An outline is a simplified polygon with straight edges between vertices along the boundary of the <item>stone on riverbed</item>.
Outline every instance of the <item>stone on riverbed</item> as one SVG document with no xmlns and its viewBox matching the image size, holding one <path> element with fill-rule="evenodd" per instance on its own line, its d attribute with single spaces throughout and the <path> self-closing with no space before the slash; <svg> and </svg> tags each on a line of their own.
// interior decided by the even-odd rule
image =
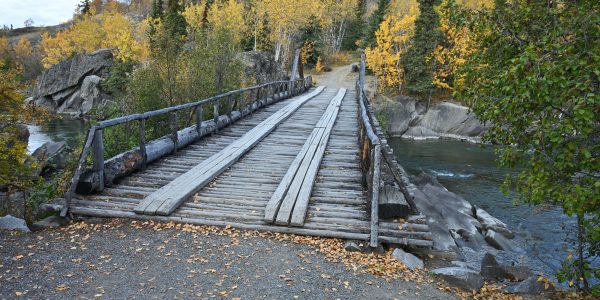
<svg viewBox="0 0 600 300">
<path fill-rule="evenodd" d="M 483 226 L 485 230 L 493 230 L 496 232 L 500 233 L 507 238 L 512 239 L 516 236 L 514 234 L 505 223 L 494 217 L 484 210 L 480 208 L 473 206 L 473 212 L 477 219 Z"/>
<path fill-rule="evenodd" d="M 7 215 L 3 217 L 0 217 L 0 230 L 20 231 L 21 232 L 30 232 L 30 230 L 27 226 L 25 220 L 11 216 L 12 215 Z"/>
<path fill-rule="evenodd" d="M 521 282 L 512 284 L 506 288 L 506 292 L 510 293 L 519 294 L 535 294 L 537 295 L 546 292 L 550 292 L 555 290 L 554 286 L 548 283 L 547 290 L 544 282 L 538 281 L 536 277 L 530 277 L 525 280 Z"/>
<path fill-rule="evenodd" d="M 478 272 L 470 269 L 459 267 L 447 267 L 433 270 L 432 272 L 436 275 L 440 277 L 449 283 L 458 287 L 466 290 L 470 290 L 479 291 L 484 284 L 484 280 L 482 276 L 480 276 Z"/>
<path fill-rule="evenodd" d="M 485 241 L 489 244 L 495 248 L 500 250 L 518 252 L 522 252 L 522 250 L 514 245 L 512 242 L 501 234 L 500 234 L 495 231 L 490 229 L 486 231 L 485 237 Z"/>
<path fill-rule="evenodd" d="M 407 267 L 412 270 L 415 269 L 422 269 L 424 268 L 424 264 L 422 260 L 412 254 L 406 252 L 399 248 L 397 248 L 392 252 L 392 256 L 397 260 L 401 262 Z"/>
<path fill-rule="evenodd" d="M 344 249 L 349 252 L 359 252 L 363 251 L 363 245 L 361 242 L 350 240 L 349 240 L 345 242 L 345 244 Z"/>
</svg>

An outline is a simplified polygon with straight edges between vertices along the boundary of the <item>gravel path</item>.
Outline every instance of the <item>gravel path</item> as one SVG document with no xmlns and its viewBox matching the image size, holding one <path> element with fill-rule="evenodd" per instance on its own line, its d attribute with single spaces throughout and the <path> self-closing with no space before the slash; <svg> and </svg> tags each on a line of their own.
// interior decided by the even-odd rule
<svg viewBox="0 0 600 300">
<path fill-rule="evenodd" d="M 114 220 L 104 224 L 75 223 L 65 228 L 28 234 L 13 234 L 0 231 L 0 299 L 29 298 L 35 299 L 44 298 L 56 299 L 91 298 L 121 299 L 126 298 L 185 298 L 272 299 L 453 299 L 454 295 L 440 291 L 434 283 L 418 284 L 401 280 L 387 280 L 368 273 L 353 270 L 342 263 L 333 262 L 313 246 L 252 235 L 233 230 L 224 236 L 221 229 L 207 229 L 222 233 L 190 232 L 180 229 L 143 225 L 138 221 Z"/>
</svg>

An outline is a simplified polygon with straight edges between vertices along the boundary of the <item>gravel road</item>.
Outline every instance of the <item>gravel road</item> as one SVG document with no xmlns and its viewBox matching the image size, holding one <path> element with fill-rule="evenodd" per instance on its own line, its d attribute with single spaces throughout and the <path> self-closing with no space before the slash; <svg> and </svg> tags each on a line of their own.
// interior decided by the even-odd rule
<svg viewBox="0 0 600 300">
<path fill-rule="evenodd" d="M 183 298 L 256 299 L 453 299 L 455 295 L 440 291 L 435 283 L 415 283 L 396 279 L 388 281 L 381 277 L 355 270 L 339 262 L 333 262 L 314 246 L 248 234 L 238 231 L 229 234 L 201 233 L 125 220 L 114 220 L 103 224 L 76 223 L 64 228 L 27 234 L 0 233 L 0 299 L 28 298 L 70 299 Z M 216 232 L 223 229 L 209 229 Z"/>
</svg>

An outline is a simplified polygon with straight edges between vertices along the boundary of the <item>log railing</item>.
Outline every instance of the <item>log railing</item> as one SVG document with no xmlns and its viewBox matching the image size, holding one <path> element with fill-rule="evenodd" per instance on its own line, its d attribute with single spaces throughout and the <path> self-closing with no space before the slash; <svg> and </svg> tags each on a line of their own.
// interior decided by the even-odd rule
<svg viewBox="0 0 600 300">
<path fill-rule="evenodd" d="M 378 208 L 380 181 L 381 165 L 381 149 L 380 140 L 373 129 L 367 108 L 368 104 L 364 90 L 365 76 L 365 57 L 362 53 L 358 80 L 356 83 L 356 96 L 359 107 L 358 123 L 359 127 L 359 148 L 360 164 L 363 176 L 362 182 L 367 191 L 368 197 L 368 210 L 370 214 L 370 247 L 377 247 L 378 243 L 378 231 L 379 223 Z"/>
<path fill-rule="evenodd" d="M 103 190 L 106 184 L 112 184 L 115 179 L 145 168 L 147 164 L 186 146 L 203 136 L 213 133 L 264 106 L 302 93 L 312 86 L 312 76 L 296 79 L 296 71 L 300 60 L 297 52 L 294 62 L 293 71 L 289 81 L 276 81 L 232 91 L 202 100 L 138 114 L 129 115 L 99 122 L 90 128 L 76 168 L 64 197 L 65 204 L 61 212 L 61 216 L 66 216 L 74 193 L 89 193 Z M 127 123 L 138 122 L 139 146 L 119 154 L 107 160 L 104 157 L 104 144 L 103 133 L 105 129 Z M 146 123 L 148 119 L 156 116 L 170 116 L 170 134 L 148 142 L 146 140 Z M 186 110 L 193 110 L 195 125 L 178 130 L 177 119 Z M 212 106 L 213 112 L 213 118 L 209 120 L 203 120 L 205 106 Z M 88 170 L 88 153 L 92 151 L 92 166 Z M 225 114 L 220 115 L 221 105 L 225 105 Z M 128 132 L 129 135 L 137 132 Z"/>
</svg>

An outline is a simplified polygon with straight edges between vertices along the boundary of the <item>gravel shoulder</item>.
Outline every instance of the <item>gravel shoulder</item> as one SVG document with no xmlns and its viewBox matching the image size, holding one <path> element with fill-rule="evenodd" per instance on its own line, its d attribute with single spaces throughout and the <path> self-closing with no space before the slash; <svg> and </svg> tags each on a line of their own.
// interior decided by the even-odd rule
<svg viewBox="0 0 600 300">
<path fill-rule="evenodd" d="M 17 297 L 36 299 L 111 298 L 116 299 L 133 298 L 179 298 L 274 299 L 454 299 L 454 294 L 442 291 L 432 279 L 420 283 L 381 277 L 364 271 L 360 264 L 352 267 L 340 262 L 333 262 L 330 255 L 324 255 L 313 237 L 311 246 L 282 238 L 279 234 L 264 238 L 256 233 L 210 227 L 195 227 L 191 229 L 171 224 L 155 224 L 124 220 L 112 220 L 108 223 L 98 224 L 78 222 L 60 229 L 24 234 L 0 232 L 0 299 L 13 299 Z M 329 242 L 326 248 L 338 244 Z"/>
</svg>

